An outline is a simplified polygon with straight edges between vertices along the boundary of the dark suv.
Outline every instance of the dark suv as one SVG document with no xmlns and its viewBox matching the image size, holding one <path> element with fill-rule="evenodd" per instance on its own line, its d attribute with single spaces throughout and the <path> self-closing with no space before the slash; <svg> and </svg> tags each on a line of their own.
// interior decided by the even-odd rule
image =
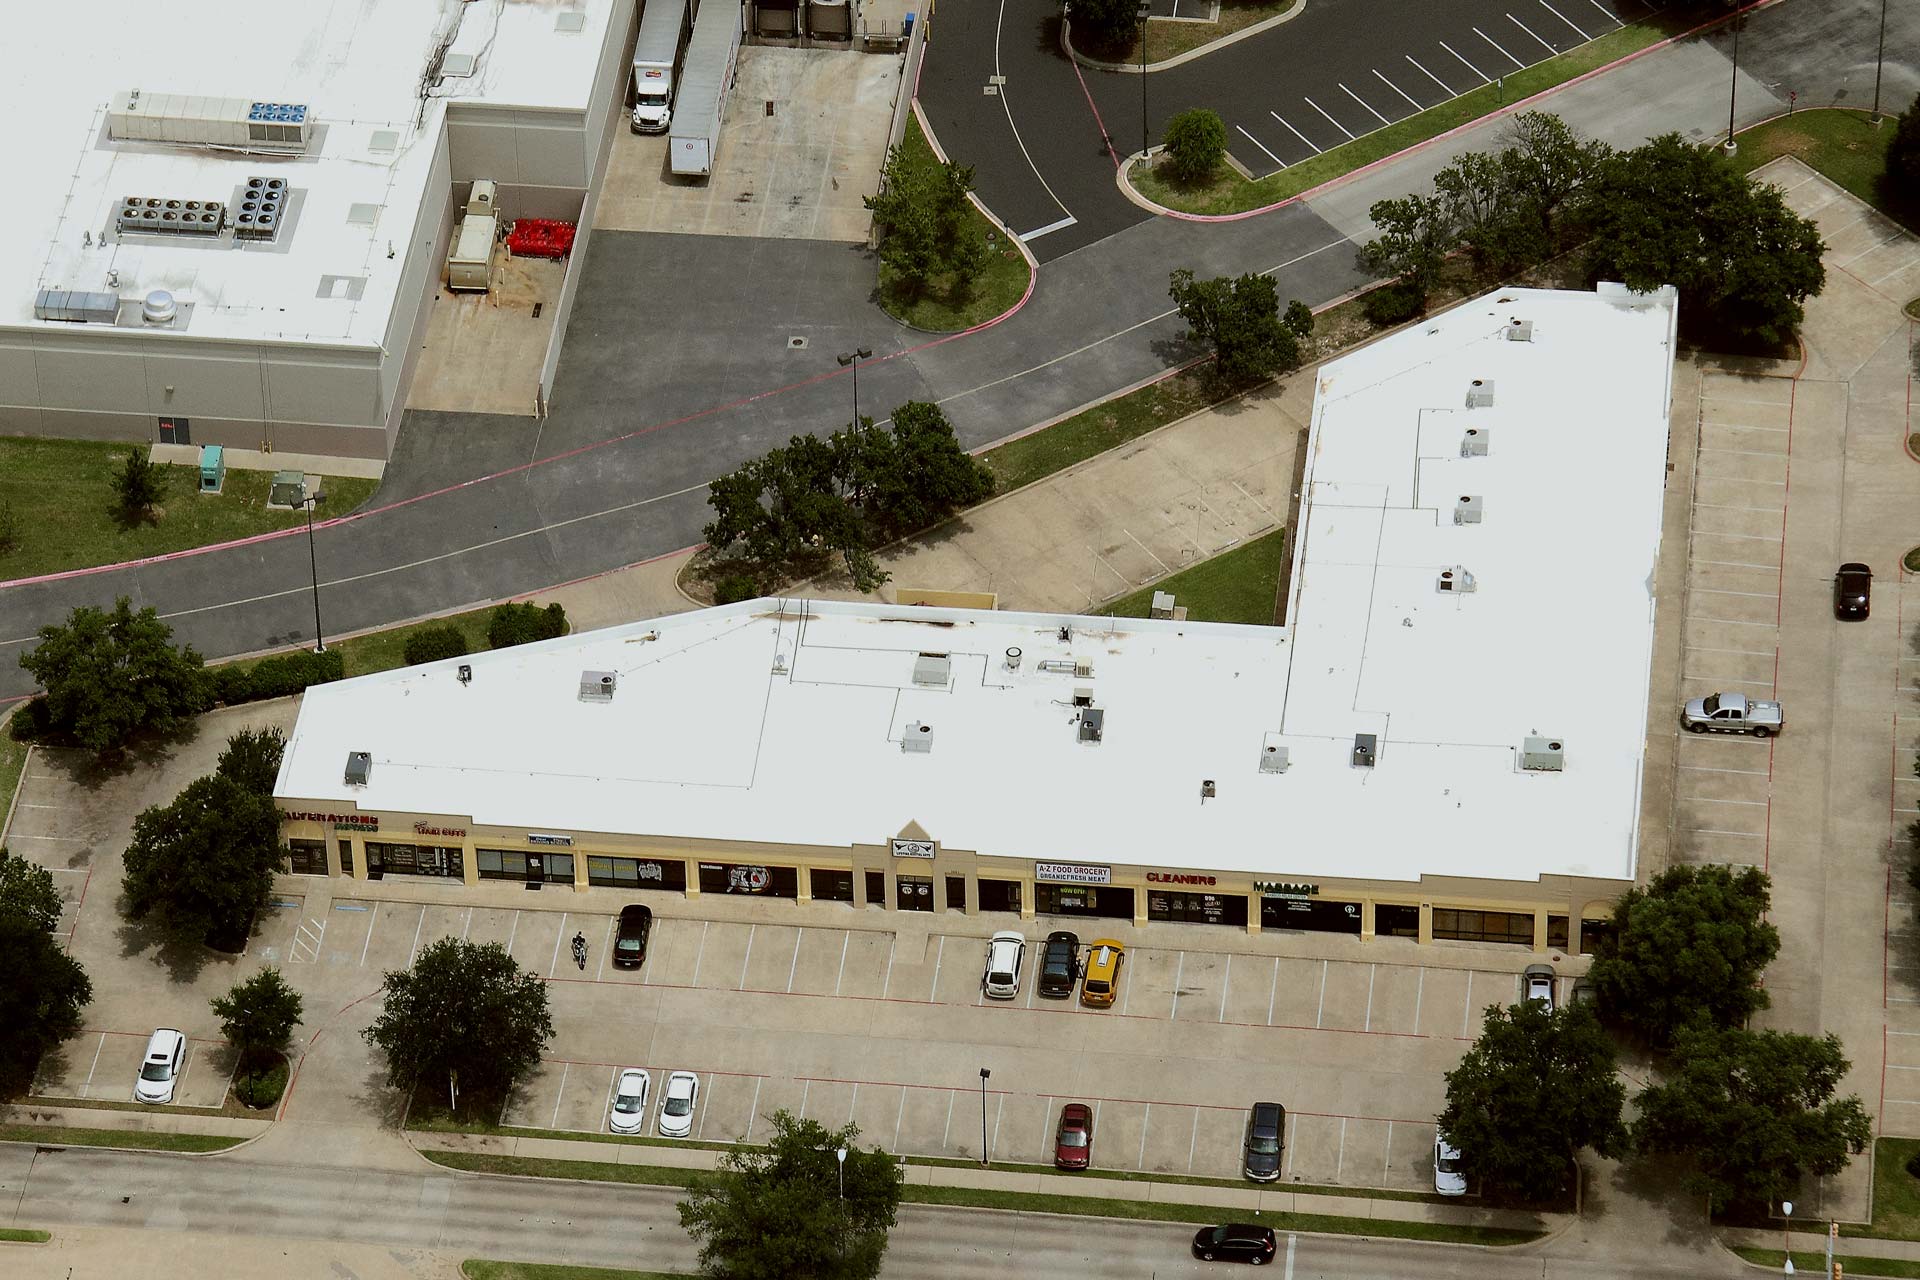
<svg viewBox="0 0 1920 1280">
<path fill-rule="evenodd" d="M 1844 620 L 1863 620 L 1869 617 L 1872 573 L 1868 564 L 1849 562 L 1839 566 L 1835 580 L 1834 608 L 1836 618 Z"/>
<path fill-rule="evenodd" d="M 1261 1182 L 1277 1181 L 1280 1177 L 1285 1119 L 1284 1106 L 1273 1101 L 1253 1104 L 1247 1124 L 1243 1149 L 1243 1173 L 1246 1178 Z"/>
<path fill-rule="evenodd" d="M 636 968 L 644 962 L 652 923 L 652 913 L 646 905 L 632 904 L 623 908 L 620 913 L 613 955 L 615 967 Z"/>
<path fill-rule="evenodd" d="M 1038 992 L 1042 997 L 1071 998 L 1079 976 L 1078 935 L 1068 931 L 1055 931 L 1047 936 L 1043 948 L 1038 980 Z"/>
<path fill-rule="evenodd" d="M 1261 1265 L 1271 1261 L 1276 1251 L 1275 1233 L 1270 1227 L 1248 1224 L 1227 1224 L 1222 1226 L 1202 1227 L 1195 1235 L 1192 1246 L 1194 1256 L 1207 1261 L 1218 1259 L 1238 1261 Z"/>
</svg>

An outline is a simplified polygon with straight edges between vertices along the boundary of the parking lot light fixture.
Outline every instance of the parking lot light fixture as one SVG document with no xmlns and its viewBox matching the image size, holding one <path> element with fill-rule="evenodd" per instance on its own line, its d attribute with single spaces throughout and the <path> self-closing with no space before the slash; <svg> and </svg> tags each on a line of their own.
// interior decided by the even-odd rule
<svg viewBox="0 0 1920 1280">
<path fill-rule="evenodd" d="M 990 1153 L 988 1149 L 987 1112 L 987 1082 L 991 1074 L 990 1069 L 983 1067 L 978 1070 L 981 1084 L 981 1116 L 982 1150 L 981 1162 L 984 1168 L 990 1166 Z"/>
<path fill-rule="evenodd" d="M 1145 161 L 1149 148 L 1148 106 L 1147 91 L 1147 40 L 1148 22 L 1151 10 L 1151 0 L 1141 0 L 1137 10 L 1140 21 L 1140 32 L 1139 41 L 1141 58 L 1140 67 L 1140 76 L 1142 95 L 1142 160 Z"/>
<path fill-rule="evenodd" d="M 300 505 L 305 509 L 310 555 L 310 565 L 315 623 L 315 653 L 325 653 L 322 630 L 317 575 L 317 554 L 315 550 L 313 518 L 314 508 L 324 501 L 324 494 L 303 495 Z"/>
<path fill-rule="evenodd" d="M 1737 90 L 1739 39 L 1742 21 L 1740 14 L 1736 12 L 1733 22 L 1732 72 L 1730 77 L 1729 100 L 1729 120 L 1726 140 L 1724 146 L 1726 154 L 1732 156 L 1737 150 L 1737 142 L 1735 138 L 1735 99 Z"/>
<path fill-rule="evenodd" d="M 843 352 L 836 357 L 838 365 L 852 368 L 853 405 L 853 416 L 852 425 L 854 430 L 859 431 L 861 424 L 858 403 L 858 369 L 860 360 L 872 358 L 873 353 L 870 347 L 857 347 L 851 351 Z"/>
<path fill-rule="evenodd" d="M 1785 1257 L 1784 1274 L 1791 1276 L 1796 1273 L 1791 1254 L 1791 1246 L 1790 1233 L 1791 1215 L 1794 1207 L 1791 1201 L 1781 1201 L 1781 1207 L 1783 1218 L 1783 1240 Z"/>
<path fill-rule="evenodd" d="M 848 1148 L 843 1145 L 836 1150 L 838 1173 L 839 1199 L 844 1203 L 844 1167 L 848 1153 Z"/>
</svg>

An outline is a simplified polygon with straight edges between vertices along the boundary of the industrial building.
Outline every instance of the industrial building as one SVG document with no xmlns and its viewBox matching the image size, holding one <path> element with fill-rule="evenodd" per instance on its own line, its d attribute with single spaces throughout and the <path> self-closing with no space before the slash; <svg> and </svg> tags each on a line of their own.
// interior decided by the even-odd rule
<svg viewBox="0 0 1920 1280">
<path fill-rule="evenodd" d="M 786 599 L 728 605 L 316 687 L 307 692 L 276 788 L 298 872 L 354 876 L 424 875 L 683 894 L 739 893 L 910 910 L 1109 917 L 1582 949 L 1635 874 L 1674 342 L 1675 298 L 1602 285 L 1594 294 L 1509 289 L 1462 305 L 1320 369 L 1282 628 Z"/>
</svg>

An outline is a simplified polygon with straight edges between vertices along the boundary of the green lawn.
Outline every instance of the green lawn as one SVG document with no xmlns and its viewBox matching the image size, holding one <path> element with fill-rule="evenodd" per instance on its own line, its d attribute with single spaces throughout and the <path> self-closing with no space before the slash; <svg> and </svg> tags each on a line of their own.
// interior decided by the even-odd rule
<svg viewBox="0 0 1920 1280">
<path fill-rule="evenodd" d="M 1272 625 L 1279 578 L 1284 558 L 1286 529 L 1276 529 L 1107 604 L 1097 611 L 1100 615 L 1142 618 L 1149 616 L 1152 596 L 1157 591 L 1173 592 L 1177 604 L 1187 607 L 1189 619 L 1200 621 Z"/>
<path fill-rule="evenodd" d="M 33 1143 L 47 1145 L 122 1147 L 149 1150 L 202 1153 L 223 1150 L 239 1144 L 240 1138 L 198 1134 L 159 1133 L 134 1130 L 116 1130 L 19 1125 L 0 1125 L 0 1141 Z"/>
<path fill-rule="evenodd" d="M 127 527 L 120 519 L 112 480 L 133 444 L 9 437 L 0 438 L 0 501 L 11 507 L 19 530 L 13 550 L 0 554 L 0 580 L 125 561 L 221 542 L 304 523 L 303 512 L 268 510 L 265 503 L 272 473 L 228 470 L 220 496 L 198 494 L 198 467 L 169 465 L 159 468 L 166 487 L 157 518 Z M 377 487 L 377 480 L 328 477 L 323 484 L 327 499 L 321 510 L 327 516 L 344 514 L 364 503 Z"/>
<path fill-rule="evenodd" d="M 1505 76 L 1503 87 L 1488 84 L 1251 183 L 1229 173 L 1207 187 L 1191 190 L 1164 181 L 1152 167 L 1134 166 L 1130 176 L 1137 190 L 1163 207 L 1193 213 L 1215 215 L 1242 212 L 1273 204 L 1485 116 L 1503 107 L 1561 84 L 1692 27 L 1700 13 L 1678 5 L 1679 12 L 1670 10 L 1605 34 L 1573 50 Z"/>
<path fill-rule="evenodd" d="M 27 744 L 16 741 L 4 726 L 0 726 L 0 825 L 4 825 L 7 814 L 12 804 L 22 773 L 28 749 Z"/>
<path fill-rule="evenodd" d="M 1147 23 L 1146 57 L 1149 67 L 1231 35 L 1284 13 L 1298 5 L 1303 0 L 1222 0 L 1218 22 L 1158 19 Z M 1098 61 L 1133 64 L 1140 60 L 1137 23 L 1123 41 L 1102 49 L 1088 49 L 1076 38 L 1075 47 L 1083 55 Z"/>
<path fill-rule="evenodd" d="M 1845 1276 L 1896 1277 L 1920 1277 L 1920 1262 L 1859 1256 L 1846 1256 L 1835 1254 L 1834 1262 L 1841 1264 Z M 1746 1246 L 1731 1246 L 1731 1250 L 1741 1258 L 1777 1272 L 1781 1271 L 1786 1256 L 1784 1251 Z M 1824 1273 L 1825 1251 L 1817 1253 L 1795 1251 L 1793 1258 L 1797 1273 L 1818 1277 Z"/>
<path fill-rule="evenodd" d="M 968 215 L 986 239 L 988 253 L 985 267 L 965 299 L 952 296 L 950 279 L 936 278 L 918 298 L 909 299 L 898 291 L 891 271 L 883 265 L 879 270 L 877 300 L 888 314 L 912 327 L 933 332 L 953 332 L 963 330 L 998 316 L 1014 306 L 1026 292 L 1032 271 L 1019 249 L 1007 241 L 985 216 L 970 205 Z M 901 148 L 916 163 L 930 166 L 939 163 L 916 118 L 910 114 Z"/>
<path fill-rule="evenodd" d="M 1203 377 L 1195 373 L 1183 373 L 1102 403 L 1048 427 L 992 449 L 980 456 L 994 474 L 996 495 L 1009 492 L 1116 447 L 1218 401 Z"/>
<path fill-rule="evenodd" d="M 0 1228 L 0 1241 L 24 1243 L 47 1243 L 51 1238 L 50 1233 L 43 1230 L 12 1228 Z"/>
<path fill-rule="evenodd" d="M 688 1273 L 674 1273 L 593 1267 L 469 1259 L 462 1263 L 461 1274 L 468 1280 L 687 1280 Z"/>
<path fill-rule="evenodd" d="M 487 1122 L 454 1118 L 442 1107 L 416 1108 L 408 1113 L 406 1124 L 407 1129 L 426 1132 L 470 1134 L 499 1137 L 517 1137 L 606 1143 L 620 1145 L 656 1146 L 724 1151 L 732 1149 L 737 1144 L 686 1139 L 659 1138 L 642 1135 L 624 1135 L 607 1132 L 583 1132 L 500 1125 Z"/>
<path fill-rule="evenodd" d="M 1884 171 L 1886 153 L 1896 126 L 1890 116 L 1875 130 L 1868 112 L 1838 109 L 1803 110 L 1760 124 L 1737 135 L 1738 149 L 1731 160 L 1744 173 L 1782 156 L 1795 156 L 1865 202 L 1881 208 L 1878 177 Z"/>
<path fill-rule="evenodd" d="M 1852 1227 L 1842 1224 L 1842 1236 L 1869 1236 L 1877 1238 L 1920 1240 L 1920 1181 L 1905 1170 L 1906 1161 L 1920 1151 L 1920 1140 L 1882 1137 L 1876 1140 L 1874 1163 L 1874 1188 L 1871 1224 L 1866 1227 Z"/>
</svg>

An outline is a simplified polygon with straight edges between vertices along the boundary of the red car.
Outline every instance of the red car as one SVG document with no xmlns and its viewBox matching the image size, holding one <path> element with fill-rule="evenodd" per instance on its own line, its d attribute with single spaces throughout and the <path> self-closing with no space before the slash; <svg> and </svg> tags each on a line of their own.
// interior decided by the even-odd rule
<svg viewBox="0 0 1920 1280">
<path fill-rule="evenodd" d="M 1085 1103 L 1069 1103 L 1063 1107 L 1056 1138 L 1055 1164 L 1057 1168 L 1065 1170 L 1087 1169 L 1090 1164 L 1092 1133 L 1092 1111 Z"/>
</svg>

